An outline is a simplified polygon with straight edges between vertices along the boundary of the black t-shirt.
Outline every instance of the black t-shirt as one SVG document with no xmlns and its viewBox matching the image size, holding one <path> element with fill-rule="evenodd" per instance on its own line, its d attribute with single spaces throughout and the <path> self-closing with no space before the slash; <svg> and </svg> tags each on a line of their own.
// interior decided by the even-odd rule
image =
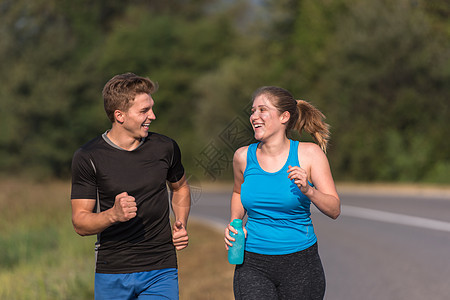
<svg viewBox="0 0 450 300">
<path fill-rule="evenodd" d="M 178 182 L 184 174 L 184 169 L 182 165 L 180 149 L 174 140 L 159 134 L 150 132 L 139 147 L 132 151 L 126 151 L 115 146 L 107 139 L 105 134 L 90 141 L 75 152 L 72 163 L 72 188 L 71 199 L 97 199 L 96 211 L 105 211 L 114 205 L 116 195 L 126 191 L 129 195 L 135 197 L 137 205 L 137 216 L 126 222 L 114 224 L 98 235 L 96 262 L 96 273 L 123 273 L 140 272 L 177 267 L 176 253 L 173 244 L 169 217 L 170 212 L 166 182 Z"/>
</svg>

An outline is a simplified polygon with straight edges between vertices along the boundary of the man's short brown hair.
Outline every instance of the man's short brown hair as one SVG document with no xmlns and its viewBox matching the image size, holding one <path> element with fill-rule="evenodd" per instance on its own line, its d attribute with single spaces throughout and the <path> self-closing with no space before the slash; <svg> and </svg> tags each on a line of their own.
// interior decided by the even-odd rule
<svg viewBox="0 0 450 300">
<path fill-rule="evenodd" d="M 148 78 L 139 76 L 132 73 L 126 73 L 115 76 L 107 82 L 103 89 L 102 93 L 104 102 L 104 109 L 110 121 L 114 123 L 115 119 L 114 114 L 115 110 L 121 110 L 125 112 L 127 111 L 138 94 L 151 94 L 157 91 L 158 87 L 157 83 L 155 83 Z"/>
</svg>

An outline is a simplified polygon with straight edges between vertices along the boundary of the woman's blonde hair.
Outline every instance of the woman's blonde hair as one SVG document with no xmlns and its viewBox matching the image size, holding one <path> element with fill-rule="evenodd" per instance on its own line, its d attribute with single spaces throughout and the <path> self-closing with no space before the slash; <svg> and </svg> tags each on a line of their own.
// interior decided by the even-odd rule
<svg viewBox="0 0 450 300">
<path fill-rule="evenodd" d="M 309 102 L 302 100 L 296 100 L 290 92 L 282 88 L 274 86 L 265 86 L 257 89 L 253 95 L 252 100 L 261 95 L 266 95 L 274 106 L 276 107 L 280 114 L 286 111 L 291 115 L 286 128 L 286 135 L 292 130 L 297 130 L 301 135 L 303 131 L 310 133 L 314 140 L 326 154 L 328 142 L 330 137 L 329 125 L 323 121 L 327 117 Z"/>
</svg>

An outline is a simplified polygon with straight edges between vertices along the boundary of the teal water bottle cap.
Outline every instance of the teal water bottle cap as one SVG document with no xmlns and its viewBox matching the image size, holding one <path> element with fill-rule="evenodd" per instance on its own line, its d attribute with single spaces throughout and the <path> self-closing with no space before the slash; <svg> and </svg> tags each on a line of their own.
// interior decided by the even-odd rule
<svg viewBox="0 0 450 300">
<path fill-rule="evenodd" d="M 242 220 L 240 219 L 234 219 L 231 223 L 232 226 L 236 228 L 242 227 Z"/>
</svg>

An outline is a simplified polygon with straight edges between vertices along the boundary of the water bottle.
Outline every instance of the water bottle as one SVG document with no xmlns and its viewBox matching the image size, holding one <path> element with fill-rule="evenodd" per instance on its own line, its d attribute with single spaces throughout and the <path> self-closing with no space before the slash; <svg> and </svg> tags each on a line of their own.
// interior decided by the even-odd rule
<svg viewBox="0 0 450 300">
<path fill-rule="evenodd" d="M 242 225 L 242 220 L 240 219 L 235 219 L 231 222 L 231 226 L 237 230 L 239 234 L 236 234 L 231 231 L 230 232 L 230 236 L 236 239 L 233 243 L 232 241 L 233 246 L 229 247 L 228 254 L 228 260 L 230 264 L 241 264 L 243 263 L 244 255 L 245 237 Z"/>
</svg>

